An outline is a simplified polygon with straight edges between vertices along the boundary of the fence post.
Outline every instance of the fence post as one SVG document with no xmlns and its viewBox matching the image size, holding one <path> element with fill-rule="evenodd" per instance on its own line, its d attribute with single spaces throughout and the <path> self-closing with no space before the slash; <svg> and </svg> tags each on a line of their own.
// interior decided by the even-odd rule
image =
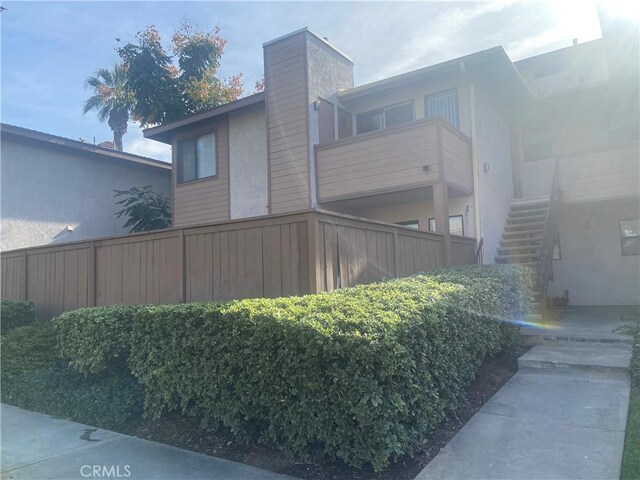
<svg viewBox="0 0 640 480">
<path fill-rule="evenodd" d="M 179 284 L 179 299 L 180 303 L 186 303 L 186 265 L 185 258 L 186 254 L 185 243 L 184 229 L 180 229 L 178 233 L 178 241 L 180 250 L 179 255 L 178 273 L 180 281 Z"/>
<path fill-rule="evenodd" d="M 319 254 L 320 243 L 319 234 L 319 220 L 316 212 L 310 212 L 308 215 L 309 258 L 309 285 L 311 294 L 319 293 L 322 286 L 322 282 L 320 277 L 321 271 L 319 264 L 320 255 Z"/>
<path fill-rule="evenodd" d="M 399 237 L 398 230 L 394 229 L 393 237 L 394 245 L 394 277 L 399 277 L 400 275 L 399 270 L 400 272 L 400 256 Z"/>
<path fill-rule="evenodd" d="M 26 249 L 23 253 L 23 280 L 24 284 L 23 285 L 23 294 L 24 292 L 23 299 L 24 301 L 28 301 L 28 258 Z"/>
<path fill-rule="evenodd" d="M 97 275 L 96 242 L 91 242 L 90 245 L 88 263 L 88 286 L 87 290 L 88 300 L 89 306 L 96 306 L 96 279 Z"/>
</svg>

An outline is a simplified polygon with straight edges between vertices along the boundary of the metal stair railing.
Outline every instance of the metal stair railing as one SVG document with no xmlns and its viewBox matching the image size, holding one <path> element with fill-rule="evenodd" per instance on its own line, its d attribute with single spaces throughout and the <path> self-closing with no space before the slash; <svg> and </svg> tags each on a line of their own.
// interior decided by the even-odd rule
<svg viewBox="0 0 640 480">
<path fill-rule="evenodd" d="M 483 264 L 483 237 L 481 237 L 477 247 L 475 258 L 475 264 Z"/>
<path fill-rule="evenodd" d="M 537 259 L 536 278 L 540 295 L 544 298 L 547 293 L 549 280 L 553 279 L 553 264 L 552 264 L 555 240 L 559 222 L 561 194 L 560 180 L 558 172 L 558 161 L 556 158 L 551 188 L 544 226 L 542 242 Z"/>
</svg>

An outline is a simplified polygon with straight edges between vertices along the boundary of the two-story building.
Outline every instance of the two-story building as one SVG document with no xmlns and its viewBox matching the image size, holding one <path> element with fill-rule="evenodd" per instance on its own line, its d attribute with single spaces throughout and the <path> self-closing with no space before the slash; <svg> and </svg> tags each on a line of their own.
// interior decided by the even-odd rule
<svg viewBox="0 0 640 480">
<path fill-rule="evenodd" d="M 613 305 L 640 303 L 640 171 L 638 130 L 638 31 L 603 21 L 603 38 L 512 63 L 501 46 L 363 85 L 354 86 L 352 59 L 306 28 L 264 44 L 265 90 L 205 112 L 146 130 L 145 137 L 172 145 L 171 191 L 174 227 L 164 230 L 2 252 L 2 299 L 34 301 L 39 316 L 45 319 L 71 309 L 95 305 L 205 301 L 315 293 L 446 266 L 479 262 L 520 263 L 534 268 L 539 296 L 568 296 L 570 304 Z M 7 171 L 3 157 L 3 181 L 19 174 Z M 77 187 L 84 200 L 94 196 Z M 75 191 L 56 194 L 70 199 Z M 103 168 L 84 163 L 77 168 Z M 149 173 L 151 165 L 135 165 Z M 3 220 L 7 198 L 3 188 Z"/>
<path fill-rule="evenodd" d="M 174 226 L 188 226 L 319 209 L 403 225 L 444 235 L 474 237 L 480 245 L 484 262 L 523 263 L 533 266 L 551 295 L 560 295 L 567 290 L 572 304 L 637 304 L 640 294 L 638 126 L 638 37 L 618 26 L 606 24 L 603 38 L 513 63 L 500 46 L 362 86 L 353 86 L 353 61 L 329 42 L 305 28 L 264 44 L 265 91 L 183 120 L 147 129 L 145 137 L 173 145 L 173 176 Z"/>
<path fill-rule="evenodd" d="M 128 218 L 115 216 L 122 207 L 116 203 L 119 199 L 114 197 L 114 190 L 126 190 L 138 186 L 151 185 L 155 191 L 169 197 L 171 190 L 171 165 L 165 162 L 92 144 L 2 123 L 0 127 L 0 219 L 2 223 L 0 249 L 4 251 L 12 249 L 63 243 L 122 234 L 128 232 L 122 228 Z"/>
</svg>

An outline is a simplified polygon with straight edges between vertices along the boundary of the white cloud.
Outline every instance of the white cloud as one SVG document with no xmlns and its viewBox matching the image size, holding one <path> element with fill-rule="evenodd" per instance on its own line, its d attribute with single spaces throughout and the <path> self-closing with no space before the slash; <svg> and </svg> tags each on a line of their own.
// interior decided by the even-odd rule
<svg viewBox="0 0 640 480">
<path fill-rule="evenodd" d="M 135 130 L 130 128 L 130 133 L 126 134 L 123 140 L 123 147 L 126 152 L 135 154 L 167 162 L 171 162 L 171 146 L 157 141 L 146 139 L 142 137 L 140 131 L 136 126 Z M 131 134 L 137 134 L 136 138 Z"/>
<path fill-rule="evenodd" d="M 426 22 L 422 19 L 413 19 L 418 20 L 411 30 L 411 34 L 408 40 L 397 54 L 394 61 L 389 62 L 375 73 L 375 78 L 384 78 L 444 60 L 461 53 L 450 51 L 451 45 L 459 42 L 460 37 L 465 34 L 464 28 L 477 18 L 490 13 L 498 12 L 513 4 L 516 0 L 496 0 L 489 2 L 475 2 L 462 6 L 451 7 L 436 15 L 434 19 Z M 434 55 L 440 57 L 434 61 Z"/>
</svg>

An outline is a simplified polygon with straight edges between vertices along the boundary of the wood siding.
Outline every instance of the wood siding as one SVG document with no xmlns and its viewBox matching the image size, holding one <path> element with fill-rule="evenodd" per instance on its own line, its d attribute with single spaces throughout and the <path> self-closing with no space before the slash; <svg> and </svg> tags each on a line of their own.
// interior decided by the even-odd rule
<svg viewBox="0 0 640 480">
<path fill-rule="evenodd" d="M 472 150 L 470 140 L 444 121 L 441 127 L 441 136 L 444 172 L 444 178 L 448 184 L 468 193 L 471 194 L 473 190 Z"/>
<path fill-rule="evenodd" d="M 453 185 L 470 192 L 472 183 L 471 172 L 471 149 L 469 140 L 439 119 L 429 119 L 352 137 L 327 145 L 316 147 L 318 198 L 320 202 L 324 202 L 406 189 L 433 184 L 444 179 Z M 443 168 L 444 162 L 452 164 Z"/>
<path fill-rule="evenodd" d="M 224 221 L 230 219 L 229 180 L 229 144 L 228 121 L 226 118 L 200 129 L 191 131 L 185 134 L 176 135 L 172 143 L 174 173 L 173 178 L 173 227 L 182 227 Z M 184 183 L 177 183 L 178 174 L 177 157 L 177 143 L 186 138 L 195 137 L 216 131 L 217 176 Z"/>
<path fill-rule="evenodd" d="M 636 197 L 639 195 L 640 175 L 640 155 L 638 143 L 633 143 L 587 153 L 570 155 L 558 158 L 558 163 L 563 203 L 591 201 Z"/>
<path fill-rule="evenodd" d="M 264 47 L 265 89 L 267 93 L 267 136 L 268 140 L 270 213 L 274 214 L 305 210 L 310 207 L 309 134 L 306 43 L 306 34 L 302 32 Z"/>
<path fill-rule="evenodd" d="M 274 216 L 195 227 L 101 239 L 93 241 L 54 245 L 7 252 L 0 256 L 2 299 L 34 301 L 39 319 L 49 319 L 63 312 L 87 306 L 119 304 L 166 304 L 196 301 L 214 301 L 241 298 L 286 296 L 333 290 L 337 288 L 372 282 L 384 277 L 403 276 L 445 265 L 443 235 L 418 231 L 396 225 L 326 212 L 310 211 L 305 213 Z M 473 262 L 475 243 L 473 239 L 453 238 L 452 245 L 454 264 Z"/>
</svg>

